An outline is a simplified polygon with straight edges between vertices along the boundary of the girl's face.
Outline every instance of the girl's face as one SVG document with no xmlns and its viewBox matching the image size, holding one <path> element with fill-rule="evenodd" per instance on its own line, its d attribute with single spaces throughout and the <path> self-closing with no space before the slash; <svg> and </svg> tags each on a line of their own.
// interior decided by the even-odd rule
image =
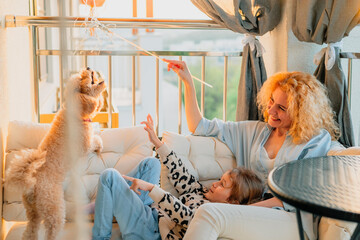
<svg viewBox="0 0 360 240">
<path fill-rule="evenodd" d="M 268 104 L 268 112 L 269 116 L 268 121 L 269 125 L 274 128 L 278 128 L 280 130 L 288 131 L 291 125 L 292 121 L 292 120 L 287 112 L 288 105 L 287 102 L 287 94 L 278 87 L 279 88 L 276 88 L 274 92 L 273 92 Z"/>
<path fill-rule="evenodd" d="M 230 171 L 226 171 L 223 175 L 220 180 L 221 181 L 214 182 L 209 190 L 205 195 L 205 196 L 210 202 L 227 203 L 232 191 L 232 179 L 230 175 Z"/>
</svg>

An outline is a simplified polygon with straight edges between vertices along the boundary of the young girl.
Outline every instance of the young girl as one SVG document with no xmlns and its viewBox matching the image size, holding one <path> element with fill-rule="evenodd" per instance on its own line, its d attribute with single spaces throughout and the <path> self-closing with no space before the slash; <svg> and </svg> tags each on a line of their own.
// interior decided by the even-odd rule
<svg viewBox="0 0 360 240">
<path fill-rule="evenodd" d="M 132 211 L 127 210 L 139 202 L 138 196 L 126 194 L 127 202 L 113 210 L 114 214 L 120 227 L 123 239 L 129 238 L 134 239 L 160 239 L 159 232 L 160 230 L 161 239 L 182 239 L 191 220 L 197 208 L 204 203 L 211 202 L 238 204 L 250 204 L 260 200 L 263 190 L 263 183 L 256 174 L 244 168 L 239 167 L 224 173 L 219 181 L 213 183 L 209 189 L 204 188 L 187 169 L 180 159 L 167 146 L 158 139 L 153 129 L 153 120 L 149 114 L 147 120 L 141 123 L 146 125 L 144 128 L 148 133 L 150 141 L 154 144 L 161 161 L 168 169 L 168 178 L 178 192 L 181 197 L 177 198 L 162 189 L 155 184 L 142 179 L 126 176 L 121 176 L 125 179 L 131 182 L 127 188 L 132 190 L 141 196 L 144 194 L 140 190 L 148 192 L 148 196 L 155 202 L 151 206 L 143 204 Z M 95 208 L 95 222 L 93 230 L 93 239 L 110 239 L 111 231 L 111 227 L 101 224 L 98 218 L 103 218 L 102 208 L 109 208 L 113 203 L 104 204 L 105 200 L 99 194 L 104 188 L 113 189 L 107 185 L 114 182 L 114 179 L 108 179 L 102 182 L 103 177 L 100 177 L 98 193 Z M 122 195 L 110 193 L 114 203 L 120 199 L 115 199 L 114 194 L 122 198 Z M 112 216 L 108 216 L 107 219 L 101 219 L 108 222 L 112 220 Z M 112 178 L 120 174 L 112 173 Z"/>
</svg>

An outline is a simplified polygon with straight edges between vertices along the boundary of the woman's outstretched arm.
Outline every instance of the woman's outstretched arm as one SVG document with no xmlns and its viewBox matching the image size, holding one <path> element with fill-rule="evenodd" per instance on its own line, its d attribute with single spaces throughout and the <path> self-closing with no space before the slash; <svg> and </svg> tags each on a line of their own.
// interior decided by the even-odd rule
<svg viewBox="0 0 360 240">
<path fill-rule="evenodd" d="M 284 207 L 283 202 L 279 199 L 275 197 L 271 198 L 266 200 L 251 204 L 253 206 L 266 207 L 270 208 L 277 207 Z"/>
<path fill-rule="evenodd" d="M 189 69 L 184 61 L 170 60 L 166 60 L 168 63 L 168 70 L 172 69 L 179 77 L 183 81 L 185 90 L 184 92 L 185 108 L 186 117 L 189 130 L 194 133 L 199 123 L 202 118 L 202 116 L 199 109 L 198 104 L 196 97 L 196 93 L 194 85 Z"/>
</svg>

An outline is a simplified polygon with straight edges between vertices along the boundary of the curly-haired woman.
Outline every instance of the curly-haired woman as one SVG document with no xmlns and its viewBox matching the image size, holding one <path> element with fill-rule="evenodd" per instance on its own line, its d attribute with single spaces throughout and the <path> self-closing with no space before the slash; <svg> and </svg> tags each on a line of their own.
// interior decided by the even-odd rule
<svg viewBox="0 0 360 240">
<path fill-rule="evenodd" d="M 325 88 L 314 76 L 301 72 L 287 72 L 275 74 L 265 82 L 258 95 L 258 106 L 264 117 L 265 121 L 254 121 L 224 122 L 218 119 L 210 120 L 202 117 L 197 104 L 194 85 L 189 71 L 184 61 L 167 60 L 169 69 L 177 73 L 184 83 L 185 89 L 185 110 L 189 129 L 196 135 L 217 137 L 227 145 L 235 156 L 238 164 L 254 171 L 266 181 L 269 172 L 275 167 L 287 162 L 306 158 L 326 155 L 330 148 L 331 140 L 336 140 L 340 135 Z M 211 240 L 219 237 L 233 239 L 298 239 L 298 233 L 295 209 L 275 197 L 272 197 L 251 205 L 243 206 L 216 204 L 205 204 L 199 208 L 186 234 L 184 239 L 202 239 Z M 317 220 L 311 214 L 303 214 L 304 229 L 308 239 L 316 239 Z"/>
</svg>

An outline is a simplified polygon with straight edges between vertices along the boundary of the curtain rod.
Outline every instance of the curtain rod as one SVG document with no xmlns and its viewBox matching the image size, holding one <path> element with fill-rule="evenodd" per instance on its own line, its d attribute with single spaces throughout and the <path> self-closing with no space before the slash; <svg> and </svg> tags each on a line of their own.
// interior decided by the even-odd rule
<svg viewBox="0 0 360 240">
<path fill-rule="evenodd" d="M 170 28 L 175 29 L 216 29 L 227 30 L 227 28 L 221 26 L 214 21 L 210 20 L 188 20 L 166 19 L 151 19 L 129 18 L 96 18 L 105 25 L 112 28 L 149 28 L 166 29 Z M 63 18 L 59 17 L 41 16 L 25 16 L 5 15 L 5 27 L 23 27 L 27 26 L 50 27 L 58 27 L 62 26 L 71 27 L 82 27 L 85 23 L 89 23 L 86 18 L 82 17 L 67 17 Z"/>
</svg>

